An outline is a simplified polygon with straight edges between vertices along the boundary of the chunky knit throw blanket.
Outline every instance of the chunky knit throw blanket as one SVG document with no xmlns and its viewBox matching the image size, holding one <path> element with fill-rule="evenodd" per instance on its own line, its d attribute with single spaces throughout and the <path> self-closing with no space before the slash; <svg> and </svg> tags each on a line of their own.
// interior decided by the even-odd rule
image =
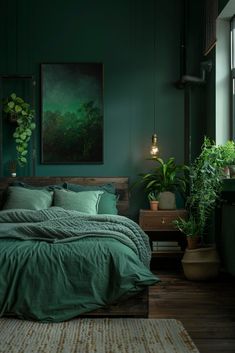
<svg viewBox="0 0 235 353">
<path fill-rule="evenodd" d="M 116 239 L 128 246 L 137 254 L 142 262 L 149 268 L 151 253 L 148 237 L 135 222 L 123 216 L 111 215 L 88 215 L 80 212 L 67 210 L 57 207 L 52 207 L 49 209 L 37 211 L 29 210 L 17 210 L 19 209 L 0 211 L 0 223 L 15 223 L 14 227 L 7 231 L 2 231 L 0 226 L 0 238 L 15 238 L 23 240 L 32 240 L 54 242 L 63 242 L 78 241 L 85 237 L 111 237 Z"/>
</svg>

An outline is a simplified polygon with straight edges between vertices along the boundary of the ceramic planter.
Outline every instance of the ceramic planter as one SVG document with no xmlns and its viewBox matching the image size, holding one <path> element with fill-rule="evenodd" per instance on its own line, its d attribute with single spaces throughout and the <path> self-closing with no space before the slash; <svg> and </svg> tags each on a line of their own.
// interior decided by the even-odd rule
<svg viewBox="0 0 235 353">
<path fill-rule="evenodd" d="M 166 192 L 160 192 L 159 195 L 159 209 L 166 210 L 176 209 L 176 199 L 175 194 L 169 191 L 164 191 Z"/>
</svg>

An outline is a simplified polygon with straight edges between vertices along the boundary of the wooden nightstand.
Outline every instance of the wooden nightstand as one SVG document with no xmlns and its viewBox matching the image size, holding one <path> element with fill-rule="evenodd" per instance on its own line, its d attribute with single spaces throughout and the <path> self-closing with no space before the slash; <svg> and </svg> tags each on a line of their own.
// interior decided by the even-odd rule
<svg viewBox="0 0 235 353">
<path fill-rule="evenodd" d="M 187 212 L 183 209 L 177 209 L 175 210 L 161 210 L 157 211 L 145 210 L 140 210 L 139 219 L 139 224 L 142 229 L 147 233 L 150 239 L 152 250 L 152 256 L 178 256 L 183 254 L 183 249 L 184 245 L 183 240 L 184 239 L 180 232 L 178 231 L 172 222 L 173 221 L 180 217 L 184 219 L 187 217 Z"/>
</svg>

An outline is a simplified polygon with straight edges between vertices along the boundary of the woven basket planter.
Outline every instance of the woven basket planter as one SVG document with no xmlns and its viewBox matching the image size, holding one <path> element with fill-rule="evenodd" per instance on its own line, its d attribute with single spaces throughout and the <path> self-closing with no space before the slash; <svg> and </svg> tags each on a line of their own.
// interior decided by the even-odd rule
<svg viewBox="0 0 235 353">
<path fill-rule="evenodd" d="M 182 260 L 182 264 L 184 272 L 186 278 L 190 280 L 195 280 L 202 281 L 212 279 L 218 276 L 220 265 L 220 260 L 216 249 L 213 245 L 208 247 L 206 247 L 195 249 L 186 249 Z"/>
</svg>

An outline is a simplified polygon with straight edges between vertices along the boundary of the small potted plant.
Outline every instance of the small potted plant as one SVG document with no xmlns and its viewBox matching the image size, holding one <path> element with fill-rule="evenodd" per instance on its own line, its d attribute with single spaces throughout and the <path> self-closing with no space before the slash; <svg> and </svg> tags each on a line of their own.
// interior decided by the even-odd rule
<svg viewBox="0 0 235 353">
<path fill-rule="evenodd" d="M 22 168 L 27 162 L 28 145 L 32 135 L 32 131 L 34 130 L 36 126 L 34 120 L 34 110 L 31 109 L 29 104 L 24 101 L 21 97 L 19 97 L 13 92 L 5 101 L 3 105 L 4 112 L 8 115 L 10 120 L 16 122 L 17 124 L 16 128 L 13 134 L 16 143 L 17 159 L 18 163 Z"/>
<path fill-rule="evenodd" d="M 187 236 L 188 247 L 182 260 L 183 267 L 185 275 L 189 279 L 203 280 L 215 277 L 218 273 L 219 267 L 219 258 L 214 245 L 205 245 L 204 238 L 206 227 L 217 202 L 221 193 L 224 175 L 224 166 L 228 165 L 234 159 L 235 153 L 235 146 L 233 141 L 229 141 L 223 145 L 217 145 L 206 137 L 202 146 L 201 153 L 191 166 L 189 170 L 190 184 L 189 194 L 186 200 L 186 207 L 189 216 L 187 220 L 179 219 L 174 222 L 177 228 Z"/>
<path fill-rule="evenodd" d="M 176 165 L 175 160 L 172 156 L 165 162 L 160 158 L 153 158 L 154 163 L 157 163 L 156 167 L 150 172 L 144 173 L 139 174 L 140 178 L 136 182 L 134 185 L 139 184 L 143 185 L 145 191 L 147 195 L 152 192 L 156 192 L 158 195 L 159 205 L 159 209 L 176 209 L 176 198 L 175 193 L 176 191 L 184 195 L 186 188 L 186 180 L 184 172 L 188 169 L 185 165 Z"/>
<path fill-rule="evenodd" d="M 152 191 L 148 194 L 148 198 L 150 205 L 150 210 L 155 211 L 159 210 L 158 209 L 159 204 L 158 195 L 156 191 Z"/>
</svg>

